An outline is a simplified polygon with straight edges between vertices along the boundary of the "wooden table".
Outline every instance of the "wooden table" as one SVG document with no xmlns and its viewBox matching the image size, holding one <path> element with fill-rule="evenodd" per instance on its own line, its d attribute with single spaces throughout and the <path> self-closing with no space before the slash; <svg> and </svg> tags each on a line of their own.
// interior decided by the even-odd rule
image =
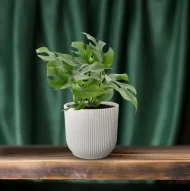
<svg viewBox="0 0 190 191">
<path fill-rule="evenodd" d="M 36 179 L 49 180 L 65 180 L 63 179 L 72 180 L 76 179 L 81 180 L 190 180 L 190 146 L 160 147 L 126 147 L 118 146 L 109 157 L 97 160 L 85 160 L 77 158 L 65 147 L 45 146 L 0 146 L 0 179 L 28 179 L 32 180 Z"/>
</svg>

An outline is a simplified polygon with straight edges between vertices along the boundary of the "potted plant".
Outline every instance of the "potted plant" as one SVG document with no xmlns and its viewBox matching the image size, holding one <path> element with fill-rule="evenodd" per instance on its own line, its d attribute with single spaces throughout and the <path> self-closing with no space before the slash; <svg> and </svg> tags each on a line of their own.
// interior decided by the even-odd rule
<svg viewBox="0 0 190 191">
<path fill-rule="evenodd" d="M 63 54 L 59 52 L 52 52 L 45 47 L 41 47 L 36 50 L 38 56 L 46 63 L 47 73 L 47 82 L 49 85 L 57 90 L 64 90 L 69 88 L 73 97 L 72 101 L 64 104 L 63 108 L 65 120 L 66 143 L 71 151 L 76 157 L 86 159 L 100 159 L 108 156 L 116 146 L 117 137 L 119 106 L 117 103 L 110 101 L 115 90 L 120 93 L 123 99 L 131 102 L 137 111 L 138 106 L 136 96 L 136 89 L 132 86 L 126 83 L 129 79 L 127 73 L 119 74 L 110 73 L 111 67 L 114 60 L 114 52 L 112 48 L 109 48 L 105 53 L 103 49 L 106 43 L 100 40 L 95 39 L 94 37 L 86 33 L 83 33 L 87 39 L 88 43 L 78 41 L 72 42 L 71 47 L 72 49 L 71 54 Z"/>
</svg>

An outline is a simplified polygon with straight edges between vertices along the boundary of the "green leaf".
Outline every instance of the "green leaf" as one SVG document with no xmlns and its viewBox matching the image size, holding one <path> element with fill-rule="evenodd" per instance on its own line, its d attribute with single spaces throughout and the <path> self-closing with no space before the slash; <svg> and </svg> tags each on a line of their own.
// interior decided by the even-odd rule
<svg viewBox="0 0 190 191">
<path fill-rule="evenodd" d="M 77 84 L 82 85 L 84 86 L 82 87 L 86 87 L 92 85 L 93 83 L 97 84 L 94 82 L 94 79 L 89 79 L 87 80 L 81 80 L 77 81 Z"/>
<path fill-rule="evenodd" d="M 82 73 L 78 73 L 77 75 L 73 76 L 76 81 L 83 80 L 93 79 L 100 80 L 100 78 L 98 74 L 94 72 L 91 72 L 90 76 L 86 74 Z"/>
<path fill-rule="evenodd" d="M 87 46 L 86 44 L 86 49 L 84 51 L 84 55 L 86 59 L 87 62 L 90 63 L 91 63 L 91 61 L 92 57 L 91 59 L 92 53 L 90 49 L 88 44 Z"/>
<path fill-rule="evenodd" d="M 108 50 L 108 51 L 104 53 L 103 51 L 103 47 L 107 44 L 104 42 L 96 39 L 90 35 L 86 33 L 82 33 L 85 35 L 86 35 L 87 39 L 88 39 L 94 43 L 94 45 L 90 43 L 89 42 L 89 47 L 93 54 L 95 58 L 94 62 L 95 61 L 97 61 L 107 66 L 111 66 L 113 62 L 114 58 L 114 52 L 112 48 L 110 46 Z"/>
<path fill-rule="evenodd" d="M 47 47 L 41 47 L 35 50 L 37 51 L 35 52 L 40 53 L 44 53 L 51 54 L 51 53 L 48 49 Z"/>
<path fill-rule="evenodd" d="M 92 105 L 95 105 L 97 107 L 101 102 L 101 100 L 97 98 L 96 97 L 92 103 Z"/>
<path fill-rule="evenodd" d="M 60 87 L 60 89 L 66 89 L 72 86 L 71 85 L 70 83 L 66 83 L 66 84 Z"/>
<path fill-rule="evenodd" d="M 79 57 L 73 57 L 75 63 L 76 63 L 80 65 L 84 65 L 83 64 L 87 63 L 86 60 L 83 59 L 85 58 Z M 89 64 L 87 64 L 87 65 L 88 65 Z"/>
<path fill-rule="evenodd" d="M 54 88 L 56 89 L 60 89 L 65 83 L 65 81 L 63 80 L 53 80 L 47 79 L 47 81 L 48 85 L 49 85 Z"/>
<path fill-rule="evenodd" d="M 117 91 L 118 91 L 123 98 L 124 99 L 128 101 L 132 102 L 132 103 L 134 106 L 137 112 L 138 104 L 136 97 L 126 89 L 120 88 L 115 84 L 113 83 L 111 83 L 111 86 Z"/>
<path fill-rule="evenodd" d="M 97 61 L 101 63 L 103 62 L 102 51 L 102 49 L 105 44 L 104 42 L 100 41 L 99 41 L 89 34 L 85 33 L 82 34 L 86 35 L 87 39 L 88 39 L 94 43 L 94 45 L 91 43 L 89 43 L 89 48 L 93 54 L 95 58 L 94 57 L 94 61 Z"/>
<path fill-rule="evenodd" d="M 92 84 L 92 85 L 82 88 L 75 86 L 73 86 L 73 91 L 72 89 L 73 95 L 74 93 L 77 97 L 82 98 L 88 98 L 100 96 L 101 94 L 105 93 L 105 90 L 101 87 L 97 86 L 99 85 Z"/>
<path fill-rule="evenodd" d="M 63 63 L 60 62 L 56 60 L 54 61 L 49 61 L 46 66 L 47 70 L 47 76 L 53 76 L 63 79 L 63 80 L 66 79 L 68 80 L 68 72 L 66 68 L 64 67 Z"/>
<path fill-rule="evenodd" d="M 106 101 L 110 100 L 113 96 L 113 89 L 107 89 L 105 93 L 97 97 L 100 101 Z"/>
<path fill-rule="evenodd" d="M 48 77 L 47 81 L 50 86 L 55 88 L 58 89 L 64 85 L 68 82 L 68 75 L 67 71 L 63 68 L 63 64 L 60 62 L 56 60 L 54 61 L 49 61 L 46 66 L 47 68 L 47 79 Z M 54 77 L 55 79 L 56 80 L 49 79 L 49 77 Z"/>
<path fill-rule="evenodd" d="M 103 76 L 105 77 L 105 81 L 108 83 L 109 83 L 113 80 L 107 75 Z"/>
<path fill-rule="evenodd" d="M 72 42 L 71 47 L 75 48 L 78 50 L 76 51 L 71 51 L 74 52 L 76 54 L 83 56 L 84 56 L 84 42 L 76 41 L 74 42 Z"/>
<path fill-rule="evenodd" d="M 114 52 L 112 48 L 109 48 L 108 52 L 104 53 L 102 53 L 103 55 L 103 61 L 104 59 L 103 64 L 107 66 L 111 66 L 113 62 L 114 58 Z"/>
<path fill-rule="evenodd" d="M 70 51 L 73 52 L 78 55 L 79 55 L 78 57 L 74 57 L 75 60 L 80 64 L 89 63 L 90 65 L 91 61 L 91 57 L 92 53 L 89 47 L 89 45 L 85 45 L 83 42 L 77 41 L 76 42 L 72 42 L 71 47 L 78 49 L 76 50 L 78 51 L 74 50 L 76 51 Z"/>
<path fill-rule="evenodd" d="M 37 53 L 39 58 L 40 58 L 44 61 L 49 61 L 57 59 L 56 58 L 54 54 L 55 53 L 50 52 L 46 47 L 41 47 L 37 49 L 36 50 Z M 44 53 L 48 55 L 43 56 L 45 55 L 39 55 L 39 53 Z"/>
<path fill-rule="evenodd" d="M 93 72 L 99 73 L 105 69 L 112 69 L 104 65 L 97 62 L 96 62 L 94 63 L 90 65 L 89 65 L 83 69 L 82 69 L 81 73 L 85 73 L 90 71 Z"/>
<path fill-rule="evenodd" d="M 81 101 L 80 103 L 75 106 L 75 110 L 79 110 L 83 109 L 86 105 L 85 102 Z"/>
<path fill-rule="evenodd" d="M 85 102 L 81 101 L 80 103 L 75 103 L 71 105 L 67 108 L 65 108 L 61 111 L 67 111 L 72 108 L 76 110 L 80 110 L 84 108 L 85 108 L 86 105 Z"/>
<path fill-rule="evenodd" d="M 136 89 L 132 86 L 131 85 L 119 82 L 116 82 L 120 87 L 126 90 L 130 89 L 134 94 L 137 94 Z"/>
<path fill-rule="evenodd" d="M 113 82 L 117 84 L 124 89 L 128 89 L 127 90 L 129 89 L 134 93 L 136 94 L 137 93 L 135 88 L 132 86 L 131 85 L 119 82 L 116 80 L 126 80 L 127 82 L 128 78 L 128 75 L 126 74 L 111 74 L 109 75 L 105 75 L 106 82 L 108 83 Z"/>
<path fill-rule="evenodd" d="M 103 62 L 103 58 L 101 53 L 98 48 L 97 49 L 94 45 L 93 46 L 90 42 L 89 47 L 93 54 L 95 58 L 94 61 L 96 61 L 102 63 Z"/>
<path fill-rule="evenodd" d="M 109 76 L 113 81 L 118 80 L 123 80 L 128 81 L 129 79 L 128 75 L 126 74 L 109 74 Z"/>
<path fill-rule="evenodd" d="M 84 49 L 84 42 L 78 41 L 74 41 L 76 42 L 72 42 L 71 47 L 73 47 L 79 50 L 79 51 Z"/>
<path fill-rule="evenodd" d="M 104 51 L 102 51 L 103 47 L 107 44 L 105 42 L 98 40 L 97 39 L 96 45 L 98 49 L 102 52 Z"/>
<path fill-rule="evenodd" d="M 44 61 L 51 61 L 55 60 L 55 58 L 50 56 L 48 56 L 38 55 L 38 57 L 42 59 Z"/>
<path fill-rule="evenodd" d="M 58 52 L 55 53 L 59 56 L 60 60 L 72 66 L 76 66 L 77 65 L 74 61 L 72 57 L 73 56 L 71 56 L 67 54 L 63 54 Z"/>
<path fill-rule="evenodd" d="M 87 36 L 86 37 L 90 40 L 96 45 L 97 41 L 94 37 L 89 34 L 88 34 L 84 32 L 81 33 Z"/>
<path fill-rule="evenodd" d="M 49 49 L 45 47 L 41 47 L 37 49 L 36 50 L 37 54 L 42 53 L 44 53 L 48 55 L 49 56 L 38 55 L 38 57 L 39 57 L 44 61 L 55 60 L 56 59 L 56 55 L 55 57 L 54 53 L 52 53 L 52 52 L 48 50 Z"/>
<path fill-rule="evenodd" d="M 83 64 L 82 65 L 78 70 L 79 71 L 80 71 L 90 65 L 85 63 Z"/>
</svg>

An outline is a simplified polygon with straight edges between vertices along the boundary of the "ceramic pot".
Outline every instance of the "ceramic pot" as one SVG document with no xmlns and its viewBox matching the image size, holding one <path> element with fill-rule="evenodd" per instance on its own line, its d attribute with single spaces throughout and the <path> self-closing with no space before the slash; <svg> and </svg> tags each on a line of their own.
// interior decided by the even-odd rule
<svg viewBox="0 0 190 191">
<path fill-rule="evenodd" d="M 65 123 L 66 142 L 73 155 L 79 158 L 88 159 L 98 159 L 107 157 L 112 151 L 115 148 L 117 140 L 118 121 L 119 105 L 116 103 L 115 102 L 102 102 L 102 103 L 113 107 L 108 108 L 98 109 L 85 109 L 77 110 L 71 109 L 64 111 Z M 68 106 L 72 104 L 72 102 L 64 104 L 64 108 L 68 108 Z"/>
</svg>

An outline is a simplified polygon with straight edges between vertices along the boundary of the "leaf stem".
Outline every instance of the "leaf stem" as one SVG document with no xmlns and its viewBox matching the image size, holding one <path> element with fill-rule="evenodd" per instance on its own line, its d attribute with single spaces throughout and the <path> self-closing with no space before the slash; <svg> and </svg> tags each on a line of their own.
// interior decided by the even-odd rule
<svg viewBox="0 0 190 191">
<path fill-rule="evenodd" d="M 78 104 L 78 101 L 75 95 L 73 93 L 73 99 L 74 103 Z"/>
</svg>

